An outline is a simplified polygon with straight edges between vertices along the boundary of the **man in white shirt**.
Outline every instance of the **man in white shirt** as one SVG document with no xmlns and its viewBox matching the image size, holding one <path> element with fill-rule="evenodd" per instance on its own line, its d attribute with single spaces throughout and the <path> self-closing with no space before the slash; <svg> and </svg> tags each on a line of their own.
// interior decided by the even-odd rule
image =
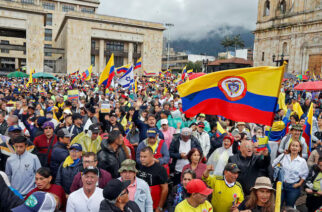
<svg viewBox="0 0 322 212">
<path fill-rule="evenodd" d="M 100 188 L 95 186 L 98 180 L 98 169 L 95 167 L 89 166 L 84 170 L 82 178 L 83 186 L 84 187 L 70 194 L 69 198 L 68 198 L 66 211 L 71 212 L 87 212 L 89 211 L 94 212 L 98 212 L 99 210 L 101 201 L 104 200 L 103 194 L 103 190 Z"/>
</svg>

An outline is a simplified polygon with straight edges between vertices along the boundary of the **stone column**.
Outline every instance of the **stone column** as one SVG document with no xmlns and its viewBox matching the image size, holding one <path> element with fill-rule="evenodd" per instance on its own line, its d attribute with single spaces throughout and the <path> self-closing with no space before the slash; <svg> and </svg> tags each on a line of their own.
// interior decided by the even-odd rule
<svg viewBox="0 0 322 212">
<path fill-rule="evenodd" d="M 133 43 L 129 43 L 128 46 L 128 64 L 132 64 L 133 62 Z"/>
<path fill-rule="evenodd" d="M 104 58 L 104 40 L 99 40 L 99 70 L 98 72 L 102 71 L 104 68 L 105 63 Z"/>
<path fill-rule="evenodd" d="M 15 58 L 15 69 L 17 70 L 19 67 L 19 58 Z"/>
</svg>

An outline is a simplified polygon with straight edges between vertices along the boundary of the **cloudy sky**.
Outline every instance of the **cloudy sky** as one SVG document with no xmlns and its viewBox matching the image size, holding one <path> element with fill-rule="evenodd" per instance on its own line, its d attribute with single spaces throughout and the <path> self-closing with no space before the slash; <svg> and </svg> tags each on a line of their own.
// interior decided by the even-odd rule
<svg viewBox="0 0 322 212">
<path fill-rule="evenodd" d="M 207 33 L 211 32 L 226 33 L 224 32 L 218 32 L 217 28 L 222 28 L 222 26 L 243 26 L 248 29 L 253 30 L 255 29 L 257 14 L 257 0 L 100 0 L 101 3 L 99 8 L 98 13 L 115 16 L 164 23 L 171 23 L 175 25 L 171 30 L 171 37 L 176 38 L 183 38 L 191 40 L 196 40 L 207 37 Z"/>
</svg>

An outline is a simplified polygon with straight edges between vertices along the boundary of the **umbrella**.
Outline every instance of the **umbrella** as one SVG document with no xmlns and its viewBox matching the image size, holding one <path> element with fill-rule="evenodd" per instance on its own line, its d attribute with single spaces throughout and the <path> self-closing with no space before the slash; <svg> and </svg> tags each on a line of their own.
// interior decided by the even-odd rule
<svg viewBox="0 0 322 212">
<path fill-rule="evenodd" d="M 205 73 L 201 72 L 197 72 L 199 73 L 194 73 L 190 75 L 189 76 L 189 80 L 191 80 L 199 77 L 205 75 Z"/>
<path fill-rule="evenodd" d="M 305 82 L 301 83 L 294 87 L 296 88 L 293 89 L 298 90 L 315 91 L 317 91 L 322 90 L 322 81 L 308 81 L 310 82 Z"/>
<path fill-rule="evenodd" d="M 23 72 L 17 71 L 10 73 L 6 76 L 9 78 L 25 78 L 29 77 L 29 75 Z"/>
<path fill-rule="evenodd" d="M 297 75 L 297 78 L 301 80 L 307 80 L 310 78 L 306 75 Z"/>
<path fill-rule="evenodd" d="M 52 74 L 44 72 L 39 72 L 32 75 L 33 78 L 39 78 L 52 79 L 57 80 L 57 78 L 52 75 Z"/>
</svg>

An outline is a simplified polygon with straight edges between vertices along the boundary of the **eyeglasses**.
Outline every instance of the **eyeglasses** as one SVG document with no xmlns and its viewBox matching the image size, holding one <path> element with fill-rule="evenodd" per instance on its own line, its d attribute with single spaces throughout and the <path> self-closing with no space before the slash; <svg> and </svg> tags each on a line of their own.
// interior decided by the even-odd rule
<svg viewBox="0 0 322 212">
<path fill-rule="evenodd" d="M 128 194 L 128 190 L 126 188 L 126 190 L 119 195 L 120 196 L 124 196 L 122 195 Z"/>
</svg>

